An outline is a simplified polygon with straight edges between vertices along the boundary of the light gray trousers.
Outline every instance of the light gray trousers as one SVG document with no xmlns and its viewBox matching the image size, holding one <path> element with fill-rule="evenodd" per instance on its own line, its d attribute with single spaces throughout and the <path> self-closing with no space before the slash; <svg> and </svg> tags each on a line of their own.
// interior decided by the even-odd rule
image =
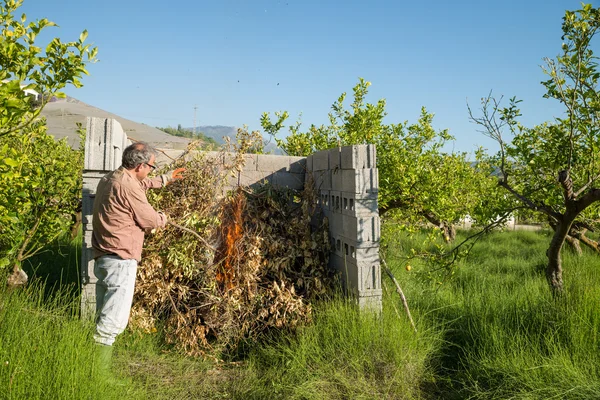
<svg viewBox="0 0 600 400">
<path fill-rule="evenodd" d="M 98 280 L 96 284 L 96 330 L 94 337 L 96 342 L 106 345 L 112 345 L 117 335 L 123 332 L 128 324 L 134 292 L 137 267 L 137 260 L 131 259 L 124 260 L 114 255 L 101 256 L 95 260 L 94 273 Z"/>
</svg>

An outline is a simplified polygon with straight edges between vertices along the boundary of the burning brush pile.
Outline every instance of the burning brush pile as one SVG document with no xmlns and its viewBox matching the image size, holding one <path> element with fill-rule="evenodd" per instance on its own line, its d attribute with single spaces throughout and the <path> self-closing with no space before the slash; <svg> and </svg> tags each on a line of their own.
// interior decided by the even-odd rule
<svg viewBox="0 0 600 400">
<path fill-rule="evenodd" d="M 328 294 L 334 280 L 327 268 L 329 249 L 327 226 L 311 229 L 311 220 L 315 211 L 316 197 L 312 184 L 307 182 L 305 190 L 301 192 L 264 185 L 255 191 L 242 186 L 222 197 L 222 187 L 232 172 L 241 169 L 244 148 L 238 148 L 232 164 L 227 166 L 218 165 L 215 158 L 208 158 L 199 154 L 189 161 L 178 160 L 174 166 L 187 168 L 185 179 L 158 191 L 148 191 L 149 200 L 157 210 L 163 211 L 169 218 L 168 227 L 146 237 L 146 245 L 139 269 L 130 327 L 150 333 L 163 329 L 166 340 L 188 355 L 209 356 L 218 352 L 235 350 L 242 340 L 256 338 L 272 328 L 292 330 L 311 319 L 311 301 Z"/>
</svg>

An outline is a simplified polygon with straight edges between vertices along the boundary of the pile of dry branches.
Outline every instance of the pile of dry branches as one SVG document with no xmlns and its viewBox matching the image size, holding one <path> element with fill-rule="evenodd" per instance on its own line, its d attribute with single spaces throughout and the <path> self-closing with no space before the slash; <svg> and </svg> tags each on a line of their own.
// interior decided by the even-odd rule
<svg viewBox="0 0 600 400">
<path fill-rule="evenodd" d="M 219 165 L 216 158 L 206 158 L 199 154 L 189 161 L 178 160 L 175 166 L 187 167 L 186 178 L 149 195 L 150 202 L 168 216 L 170 223 L 167 228 L 147 237 L 142 262 L 139 267 L 131 324 L 131 328 L 147 332 L 164 329 L 166 341 L 187 354 L 208 356 L 235 349 L 244 339 L 255 339 L 272 328 L 292 330 L 312 317 L 310 300 L 321 297 L 329 291 L 334 280 L 327 268 L 329 249 L 327 226 L 310 229 L 317 199 L 310 181 L 302 192 L 265 185 L 256 190 L 240 187 L 221 197 L 223 183 L 233 171 L 240 170 L 244 149 L 239 149 L 230 166 Z"/>
</svg>

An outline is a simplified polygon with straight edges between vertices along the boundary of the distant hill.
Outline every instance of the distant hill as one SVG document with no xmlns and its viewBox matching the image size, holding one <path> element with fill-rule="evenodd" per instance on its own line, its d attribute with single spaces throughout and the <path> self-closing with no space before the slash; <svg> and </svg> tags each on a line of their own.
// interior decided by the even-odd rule
<svg viewBox="0 0 600 400">
<path fill-rule="evenodd" d="M 235 142 L 238 127 L 231 126 L 211 125 L 209 126 L 200 126 L 196 127 L 196 132 L 201 132 L 206 136 L 214 139 L 218 144 L 224 144 L 224 139 L 222 138 L 226 136 L 231 138 L 232 142 Z M 274 154 L 279 155 L 283 154 L 283 151 L 277 147 L 274 143 L 270 143 L 265 146 L 265 153 L 270 153 Z M 191 131 L 195 129 L 192 127 L 183 129 Z M 267 138 L 263 138 L 267 141 L 269 140 L 268 136 Z"/>
<path fill-rule="evenodd" d="M 76 122 L 82 123 L 85 127 L 86 117 L 112 118 L 117 120 L 121 125 L 128 136 L 136 140 L 145 141 L 155 147 L 163 149 L 185 149 L 190 140 L 186 138 L 171 136 L 153 127 L 126 119 L 114 114 L 87 104 L 72 97 L 68 97 L 65 99 L 60 99 L 47 103 L 41 113 L 47 119 L 48 132 L 58 139 L 66 137 L 69 144 L 73 147 L 79 147 L 79 138 L 76 131 L 77 129 Z"/>
<path fill-rule="evenodd" d="M 237 127 L 232 126 L 211 125 L 213 126 L 200 126 L 196 127 L 196 132 L 202 132 L 206 136 L 212 138 L 220 144 L 224 143 L 223 137 L 227 136 L 233 139 L 235 139 L 237 132 Z M 184 129 L 191 131 L 195 130 L 193 127 L 185 128 Z"/>
</svg>

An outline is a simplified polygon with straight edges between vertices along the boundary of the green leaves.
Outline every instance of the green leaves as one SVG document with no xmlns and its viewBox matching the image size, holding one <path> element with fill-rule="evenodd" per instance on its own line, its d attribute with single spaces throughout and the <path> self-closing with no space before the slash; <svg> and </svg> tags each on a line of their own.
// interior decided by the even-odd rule
<svg viewBox="0 0 600 400">
<path fill-rule="evenodd" d="M 496 185 L 495 180 L 490 178 L 490 168 L 474 169 L 468 159 L 469 155 L 463 153 L 444 154 L 441 150 L 446 142 L 454 139 L 447 130 L 437 131 L 432 127 L 433 115 L 423 107 L 418 122 L 410 125 L 406 122 L 388 125 L 384 123 L 386 102 L 383 98 L 374 104 L 366 102 L 370 83 L 361 78 L 353 90 L 353 102 L 345 108 L 346 93 L 342 93 L 331 107 L 328 126 L 310 126 L 304 133 L 300 129 L 300 123 L 289 127 L 290 132 L 285 139 L 274 138 L 279 146 L 290 155 L 307 156 L 316 151 L 337 146 L 360 144 L 375 144 L 377 148 L 377 163 L 380 181 L 379 206 L 383 212 L 391 210 L 396 220 L 407 227 L 420 226 L 432 216 L 446 223 L 454 222 L 468 214 L 473 215 L 484 197 L 481 191 Z M 281 130 L 288 116 L 288 112 L 276 112 L 277 121 L 272 122 L 268 114 L 264 112 L 261 121 L 264 131 L 274 136 Z"/>
<path fill-rule="evenodd" d="M 23 13 L 18 20 L 14 17 L 23 0 L 0 1 L 0 183 L 0 260 L 6 261 L 5 265 L 18 265 L 65 231 L 71 223 L 71 215 L 78 203 L 81 189 L 82 152 L 73 151 L 65 141 L 56 141 L 46 131 L 45 120 L 38 118 L 40 110 L 50 98 L 65 96 L 61 91 L 68 85 L 81 86 L 80 78 L 87 73 L 85 65 L 96 60 L 97 49 L 83 43 L 87 37 L 87 30 L 81 34 L 78 41 L 64 43 L 56 37 L 45 46 L 36 46 L 36 40 L 45 28 L 57 25 L 46 19 L 27 23 L 27 17 Z M 39 92 L 40 98 L 34 98 L 25 90 Z"/>
<path fill-rule="evenodd" d="M 78 41 L 64 43 L 56 37 L 46 45 L 44 54 L 41 47 L 35 45 L 37 37 L 45 28 L 57 25 L 46 19 L 26 24 L 26 15 L 22 14 L 20 19 L 16 20 L 14 16 L 22 1 L 0 3 L 0 136 L 16 132 L 32 122 L 39 113 L 45 102 L 57 94 L 69 84 L 79 87 L 81 86 L 80 78 L 86 73 L 85 64 L 96 61 L 97 49 L 83 44 L 87 37 L 87 31 L 82 32 Z M 24 86 L 35 85 L 35 90 L 43 95 L 41 101 L 33 101 L 30 96 L 24 92 Z"/>
<path fill-rule="evenodd" d="M 5 164 L 12 167 L 16 167 L 20 164 L 15 160 L 10 158 L 6 158 L 3 160 L 4 164 Z"/>
</svg>

